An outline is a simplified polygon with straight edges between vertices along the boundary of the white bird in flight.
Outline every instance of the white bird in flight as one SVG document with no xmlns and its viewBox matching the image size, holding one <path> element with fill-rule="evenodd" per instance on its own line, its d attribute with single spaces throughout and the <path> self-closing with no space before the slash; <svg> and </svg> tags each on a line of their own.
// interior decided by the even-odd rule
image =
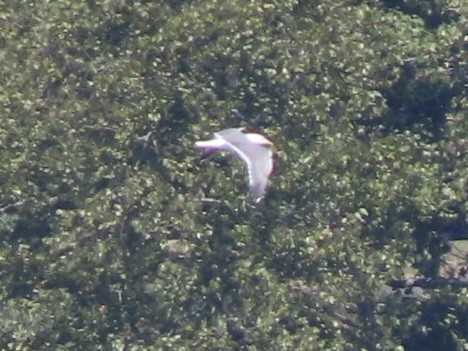
<svg viewBox="0 0 468 351">
<path fill-rule="evenodd" d="M 227 151 L 245 163 L 247 167 L 250 191 L 253 199 L 256 203 L 260 202 L 264 195 L 268 182 L 268 180 L 273 168 L 273 159 L 272 142 L 260 134 L 252 133 L 243 133 L 243 128 L 233 128 L 214 133 L 214 139 L 206 141 L 199 141 L 195 143 L 195 148 L 201 150 L 209 152 L 223 151 Z"/>
</svg>

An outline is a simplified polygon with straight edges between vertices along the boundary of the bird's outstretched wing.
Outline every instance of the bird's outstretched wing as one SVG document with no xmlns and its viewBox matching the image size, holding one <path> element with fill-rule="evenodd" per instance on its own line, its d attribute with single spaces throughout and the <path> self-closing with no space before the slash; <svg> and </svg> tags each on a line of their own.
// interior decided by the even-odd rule
<svg viewBox="0 0 468 351">
<path fill-rule="evenodd" d="M 249 180 L 249 185 L 250 191 L 255 202 L 259 202 L 262 198 L 268 184 L 268 180 L 273 168 L 273 151 L 266 145 L 262 145 L 257 143 L 253 143 L 241 130 L 236 128 L 237 129 L 228 129 L 219 133 L 215 133 L 215 137 L 222 139 L 226 142 L 229 147 L 231 152 L 245 163 L 247 168 Z"/>
</svg>

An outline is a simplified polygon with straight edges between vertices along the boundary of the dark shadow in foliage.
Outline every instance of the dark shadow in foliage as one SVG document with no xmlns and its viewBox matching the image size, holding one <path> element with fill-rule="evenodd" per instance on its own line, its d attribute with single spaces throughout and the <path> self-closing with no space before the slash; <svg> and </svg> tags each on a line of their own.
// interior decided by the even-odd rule
<svg viewBox="0 0 468 351">
<path fill-rule="evenodd" d="M 258 96 L 268 96 L 270 101 L 274 102 L 275 107 L 274 114 L 279 117 L 284 116 L 289 105 L 290 94 L 291 86 L 291 82 L 282 82 L 276 77 L 271 77 L 257 67 L 254 60 L 247 53 L 243 52 L 240 58 L 241 71 L 244 76 L 240 81 L 254 81 L 256 88 L 252 89 L 248 86 L 243 86 L 243 98 L 242 100 L 244 107 L 241 112 L 248 116 L 257 116 L 262 114 L 263 110 L 262 106 L 258 104 Z M 277 49 L 272 49 L 269 54 L 270 56 L 281 55 L 275 51 L 280 51 Z M 282 72 L 282 66 L 278 65 L 276 68 L 278 72 Z"/>
<path fill-rule="evenodd" d="M 455 222 L 447 225 L 440 229 L 439 232 L 444 239 L 447 240 L 451 241 L 462 240 L 467 240 L 468 238 L 468 223 L 464 222 L 461 220 Z"/>
<path fill-rule="evenodd" d="M 11 240 L 15 241 L 19 239 L 25 242 L 33 248 L 41 247 L 41 239 L 49 234 L 51 230 L 47 216 L 29 213 L 29 214 L 21 216 L 17 222 L 12 235 Z"/>
<path fill-rule="evenodd" d="M 189 0 L 165 0 L 164 3 L 168 5 L 172 10 L 175 10 L 180 11 L 184 5 L 189 4 L 193 1 Z"/>
<path fill-rule="evenodd" d="M 242 295 L 242 287 L 237 279 L 235 273 L 242 248 L 238 246 L 236 239 L 231 233 L 235 226 L 235 223 L 242 223 L 245 215 L 231 209 L 227 204 L 219 202 L 220 203 L 213 203 L 210 209 L 204 215 L 206 223 L 213 228 L 213 234 L 209 237 L 207 248 L 201 252 L 195 252 L 191 259 L 198 273 L 197 286 L 201 287 L 185 305 L 184 308 L 188 311 L 193 310 L 195 304 L 198 307 L 196 312 L 200 317 L 197 318 L 200 322 L 204 320 L 210 323 L 217 314 L 228 315 L 233 313 L 237 310 L 243 308 L 244 302 Z M 215 288 L 212 284 L 213 281 L 219 282 Z M 234 334 L 232 338 L 237 338 Z"/>
<path fill-rule="evenodd" d="M 431 303 L 420 309 L 422 313 L 419 323 L 415 323 L 408 333 L 408 337 L 403 339 L 402 344 L 405 350 L 420 351 L 458 350 L 462 350 L 453 336 L 459 335 L 464 337 L 466 334 L 466 323 L 462 324 L 458 321 L 456 329 L 452 324 L 440 323 L 448 318 L 446 317 L 454 313 L 460 316 L 466 316 L 468 311 L 456 311 L 451 303 Z M 426 326 L 427 332 L 423 332 L 422 326 Z"/>
<path fill-rule="evenodd" d="M 188 133 L 191 124 L 198 121 L 195 119 L 191 119 L 192 115 L 186 108 L 184 98 L 177 92 L 173 98 L 173 102 L 169 108 L 167 116 L 163 116 L 156 128 L 158 145 L 165 146 L 172 144 L 178 144 L 181 138 Z"/>
<path fill-rule="evenodd" d="M 435 232 L 430 230 L 430 226 L 424 224 L 416 230 L 414 234 L 417 245 L 417 258 L 414 265 L 424 276 L 431 277 L 437 276 L 442 263 L 442 256 L 450 250 L 448 243 Z"/>
<path fill-rule="evenodd" d="M 56 78 L 52 79 L 51 78 L 47 84 L 45 84 L 45 88 L 43 90 L 42 98 L 45 99 L 52 99 L 57 98 L 62 87 L 62 83 L 63 83 L 62 79 Z"/>
<path fill-rule="evenodd" d="M 390 8 L 395 8 L 406 14 L 419 17 L 424 21 L 426 28 L 433 29 L 443 24 L 447 24 L 457 20 L 461 15 L 454 9 L 448 7 L 446 3 L 439 0 L 427 0 L 423 1 L 417 0 L 383 0 L 384 5 Z"/>
<path fill-rule="evenodd" d="M 385 98 L 389 109 L 386 115 L 383 116 L 383 124 L 389 133 L 396 130 L 404 130 L 416 128 L 419 132 L 422 125 L 425 134 L 431 138 L 437 140 L 443 137 L 446 119 L 446 114 L 450 106 L 450 102 L 453 96 L 453 91 L 446 76 L 428 75 L 421 74 L 414 61 L 408 61 L 403 65 L 401 75 L 392 87 L 383 91 L 382 94 Z"/>
<path fill-rule="evenodd" d="M 376 214 L 371 208 L 369 211 L 368 221 L 379 223 L 377 226 L 369 226 L 362 229 L 361 236 L 363 241 L 370 241 L 372 246 L 376 250 L 385 250 L 385 246 L 390 244 L 392 240 L 395 240 L 395 236 L 387 234 L 390 233 L 396 233 L 399 231 L 398 226 L 402 218 L 415 218 L 417 214 L 412 206 L 407 205 L 401 209 L 398 209 L 399 203 L 393 201 L 388 203 L 384 213 L 380 214 Z"/>
<path fill-rule="evenodd" d="M 8 250 L 15 253 L 22 253 L 0 262 L 0 273 L 6 298 L 28 298 L 34 295 L 37 286 L 44 278 L 44 267 L 40 259 L 35 258 L 32 252 L 39 252 L 43 245 L 42 238 L 50 235 L 51 229 L 46 217 L 25 211 L 18 215 L 15 213 L 0 213 L 3 226 L 7 217 L 12 220 L 8 224 L 9 230 L 2 230 L 2 251 Z M 8 210 L 8 212 L 17 210 L 13 208 Z M 21 245 L 25 248 L 20 249 Z"/>
<path fill-rule="evenodd" d="M 164 170 L 162 163 L 158 159 L 159 155 L 158 148 L 155 138 L 156 132 L 155 130 L 151 130 L 144 136 L 139 137 L 134 140 L 131 145 L 132 152 L 130 160 L 132 164 L 134 164 L 137 169 L 144 164 L 159 164 L 159 169 Z"/>
<path fill-rule="evenodd" d="M 130 20 L 121 21 L 121 22 L 110 19 L 105 23 L 104 28 L 104 38 L 105 42 L 113 46 L 118 46 L 123 43 L 123 42 L 130 34 L 130 27 L 131 23 Z M 119 11 L 123 14 L 122 18 L 131 18 L 130 12 L 124 7 Z"/>
<path fill-rule="evenodd" d="M 305 279 L 307 280 L 320 277 L 318 269 L 320 265 L 317 261 L 305 254 L 298 245 L 297 247 L 289 248 L 272 247 L 273 254 L 268 265 L 269 268 L 277 272 L 278 275 L 283 279 Z"/>
<path fill-rule="evenodd" d="M 448 61 L 450 76 L 453 82 L 453 86 L 454 94 L 463 96 L 468 97 L 468 63 L 465 58 L 468 51 L 468 42 L 462 34 L 458 38 L 454 38 L 453 46 L 450 49 L 450 55 Z M 465 34 L 467 32 L 465 29 Z"/>
<path fill-rule="evenodd" d="M 179 74 L 187 74 L 192 71 L 192 69 L 190 59 L 190 50 L 186 47 L 181 47 L 176 49 L 177 60 L 176 63 L 176 69 L 175 71 Z"/>
<path fill-rule="evenodd" d="M 37 286 L 44 276 L 42 267 L 35 263 L 31 263 L 21 259 L 16 259 L 13 266 L 8 269 L 11 276 L 10 276 L 5 279 L 5 274 L 2 275 L 3 283 L 8 281 L 8 288 L 4 289 L 6 299 L 29 298 L 35 295 Z"/>
<path fill-rule="evenodd" d="M 214 83 L 213 86 L 213 91 L 219 100 L 226 100 L 239 83 L 239 77 L 229 72 L 229 67 L 235 66 L 236 64 L 235 60 L 229 56 L 219 54 L 206 58 L 200 65 L 202 70 L 206 71 L 207 75 L 210 76 Z M 219 36 L 216 32 L 207 37 L 199 38 L 198 43 L 200 47 L 206 42 L 215 42 Z"/>
<path fill-rule="evenodd" d="M 168 157 L 173 158 L 184 158 L 186 150 L 179 148 L 174 149 L 171 147 L 179 145 L 182 138 L 187 134 L 191 124 L 196 123 L 197 119 L 191 119 L 191 115 L 185 106 L 184 99 L 180 94 L 176 94 L 167 114 L 156 124 L 154 128 L 145 135 L 136 139 L 131 146 L 132 148 L 132 160 L 137 168 L 142 164 L 148 164 L 152 166 L 165 181 L 179 191 L 183 193 L 187 192 L 187 188 L 185 184 L 171 177 L 163 162 L 164 158 Z"/>
<path fill-rule="evenodd" d="M 438 218 L 435 218 L 428 222 L 420 223 L 415 231 L 414 235 L 417 246 L 417 253 L 419 257 L 415 264 L 419 271 L 426 277 L 437 277 L 442 261 L 442 256 L 446 253 L 450 251 L 450 245 L 448 240 L 456 240 L 458 235 L 462 240 L 467 234 L 467 224 L 461 217 L 450 221 Z"/>
</svg>

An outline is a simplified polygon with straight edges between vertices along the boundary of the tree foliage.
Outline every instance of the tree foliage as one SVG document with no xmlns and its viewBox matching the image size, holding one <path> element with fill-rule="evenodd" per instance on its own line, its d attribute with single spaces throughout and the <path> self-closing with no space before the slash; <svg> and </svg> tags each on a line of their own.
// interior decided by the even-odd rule
<svg viewBox="0 0 468 351">
<path fill-rule="evenodd" d="M 381 287 L 389 281 L 417 274 L 429 278 L 467 278 L 462 268 L 444 261 L 451 245 L 447 238 L 467 238 L 468 118 L 467 8 L 465 1 L 239 1 L 32 1 L 18 0 L 0 5 L 1 106 L 0 155 L 0 311 L 0 348 L 7 350 L 194 350 L 468 350 L 468 287 L 448 284 L 425 290 L 420 299 L 394 293 L 382 298 Z M 265 131 L 274 140 L 278 155 L 275 174 L 264 202 L 256 207 L 250 201 L 241 164 L 218 155 L 203 158 L 193 150 L 194 142 L 224 128 L 239 126 Z M 468 264 L 466 253 L 457 264 Z"/>
</svg>

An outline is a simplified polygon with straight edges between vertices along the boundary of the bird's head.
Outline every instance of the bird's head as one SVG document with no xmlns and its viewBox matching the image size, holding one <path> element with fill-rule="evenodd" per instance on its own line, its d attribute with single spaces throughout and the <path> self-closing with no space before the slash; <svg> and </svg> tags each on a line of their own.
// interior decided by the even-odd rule
<svg viewBox="0 0 468 351">
<path fill-rule="evenodd" d="M 273 143 L 268 139 L 264 136 L 260 134 L 254 133 L 245 133 L 246 137 L 252 142 L 259 145 L 266 147 L 270 147 L 269 148 L 273 146 Z"/>
</svg>

